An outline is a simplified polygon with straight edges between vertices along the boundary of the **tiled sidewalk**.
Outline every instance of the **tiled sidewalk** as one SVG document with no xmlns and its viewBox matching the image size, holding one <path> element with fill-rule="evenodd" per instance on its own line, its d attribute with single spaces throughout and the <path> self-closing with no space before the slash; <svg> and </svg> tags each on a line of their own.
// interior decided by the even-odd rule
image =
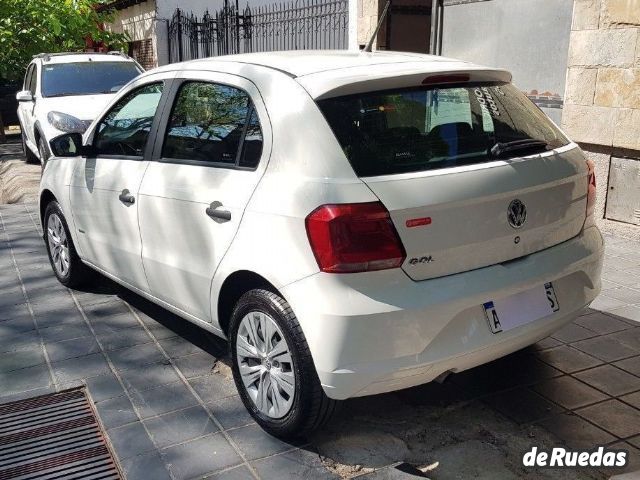
<svg viewBox="0 0 640 480">
<path fill-rule="evenodd" d="M 526 443 L 530 429 L 540 429 L 557 442 L 576 448 L 609 445 L 630 450 L 633 463 L 627 470 L 640 469 L 640 283 L 640 252 L 634 243 L 618 238 L 608 238 L 604 290 L 589 312 L 558 333 L 533 347 L 491 364 L 455 376 L 443 386 L 432 384 L 398 393 L 346 402 L 344 415 L 329 427 L 324 440 L 297 445 L 282 442 L 263 433 L 251 420 L 238 397 L 225 360 L 226 343 L 107 281 L 90 292 L 72 291 L 61 286 L 53 276 L 44 249 L 34 204 L 0 205 L 0 403 L 86 384 L 127 479 L 248 478 L 334 478 L 341 471 L 326 467 L 332 446 L 362 424 L 375 433 L 392 434 L 407 446 L 406 458 L 394 458 L 421 464 L 448 454 L 450 447 L 478 444 L 476 438 L 463 438 L 470 426 L 460 427 L 442 420 L 430 425 L 424 415 L 446 412 L 482 412 L 488 407 L 499 423 Z M 428 447 L 428 438 L 435 428 L 445 433 L 439 445 Z M 388 422 L 378 430 L 375 422 L 387 416 Z M 422 436 L 409 432 L 407 421 L 413 430 L 426 429 Z M 452 472 L 435 478 L 454 478 Z"/>
</svg>

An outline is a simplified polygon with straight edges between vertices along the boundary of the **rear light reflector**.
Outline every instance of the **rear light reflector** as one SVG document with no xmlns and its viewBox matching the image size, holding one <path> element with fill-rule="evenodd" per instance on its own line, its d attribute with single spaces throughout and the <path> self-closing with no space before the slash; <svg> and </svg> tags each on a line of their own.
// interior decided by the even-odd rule
<svg viewBox="0 0 640 480">
<path fill-rule="evenodd" d="M 406 257 L 405 251 L 387 210 L 379 201 L 369 203 L 339 204 L 322 205 L 306 217 L 305 224 L 310 244 L 321 271 L 329 273 L 351 273 L 396 268 L 402 265 Z"/>
<path fill-rule="evenodd" d="M 594 162 L 588 159 L 587 161 L 588 169 L 588 181 L 587 204 L 587 216 L 588 216 L 594 213 L 596 200 L 596 185 L 595 170 L 595 166 Z"/>
<path fill-rule="evenodd" d="M 431 217 L 423 217 L 425 218 L 421 218 L 411 219 L 407 220 L 405 224 L 407 228 L 411 228 L 415 227 L 431 225 L 432 221 Z"/>
</svg>

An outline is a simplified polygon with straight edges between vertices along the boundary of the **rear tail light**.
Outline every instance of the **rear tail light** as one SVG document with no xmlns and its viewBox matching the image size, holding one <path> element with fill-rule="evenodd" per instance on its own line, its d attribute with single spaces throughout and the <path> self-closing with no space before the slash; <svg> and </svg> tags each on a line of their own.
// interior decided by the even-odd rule
<svg viewBox="0 0 640 480">
<path fill-rule="evenodd" d="M 331 273 L 349 273 L 380 270 L 400 267 L 406 257 L 404 248 L 387 210 L 380 202 L 365 203 L 322 205 L 315 210 L 304 220 L 310 244 L 321 271 Z"/>
<path fill-rule="evenodd" d="M 587 216 L 588 216 L 594 213 L 596 200 L 596 189 L 595 166 L 594 162 L 588 159 L 587 161 L 588 169 L 588 181 L 587 204 Z"/>
</svg>

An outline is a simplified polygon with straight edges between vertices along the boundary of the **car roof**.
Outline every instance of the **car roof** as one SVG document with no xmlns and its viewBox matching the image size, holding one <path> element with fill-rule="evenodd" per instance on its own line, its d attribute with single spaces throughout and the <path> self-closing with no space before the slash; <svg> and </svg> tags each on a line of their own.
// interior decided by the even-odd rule
<svg viewBox="0 0 640 480">
<path fill-rule="evenodd" d="M 342 50 L 299 50 L 292 51 L 253 53 L 213 57 L 172 64 L 147 72 L 193 70 L 205 70 L 223 72 L 241 75 L 255 81 L 264 77 L 265 73 L 284 74 L 296 80 L 316 99 L 389 88 L 420 86 L 431 75 L 441 77 L 445 74 L 458 74 L 462 72 L 468 74 L 468 81 L 488 81 L 511 82 L 511 74 L 504 70 L 480 66 L 469 62 L 450 58 L 416 53 L 384 51 L 369 52 Z"/>
</svg>

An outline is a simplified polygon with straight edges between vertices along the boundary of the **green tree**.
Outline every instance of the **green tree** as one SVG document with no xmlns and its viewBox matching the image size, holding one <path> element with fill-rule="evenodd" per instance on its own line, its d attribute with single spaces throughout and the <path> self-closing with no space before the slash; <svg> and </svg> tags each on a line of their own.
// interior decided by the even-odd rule
<svg viewBox="0 0 640 480">
<path fill-rule="evenodd" d="M 80 51 L 84 49 L 88 38 L 104 43 L 112 48 L 119 49 L 125 47 L 126 35 L 102 30 L 101 25 L 113 21 L 114 11 L 96 11 L 96 7 L 100 2 L 93 0 L 0 0 L 0 78 L 17 79 L 22 77 L 27 66 L 33 55 L 44 52 L 49 53 L 64 51 Z"/>
</svg>

